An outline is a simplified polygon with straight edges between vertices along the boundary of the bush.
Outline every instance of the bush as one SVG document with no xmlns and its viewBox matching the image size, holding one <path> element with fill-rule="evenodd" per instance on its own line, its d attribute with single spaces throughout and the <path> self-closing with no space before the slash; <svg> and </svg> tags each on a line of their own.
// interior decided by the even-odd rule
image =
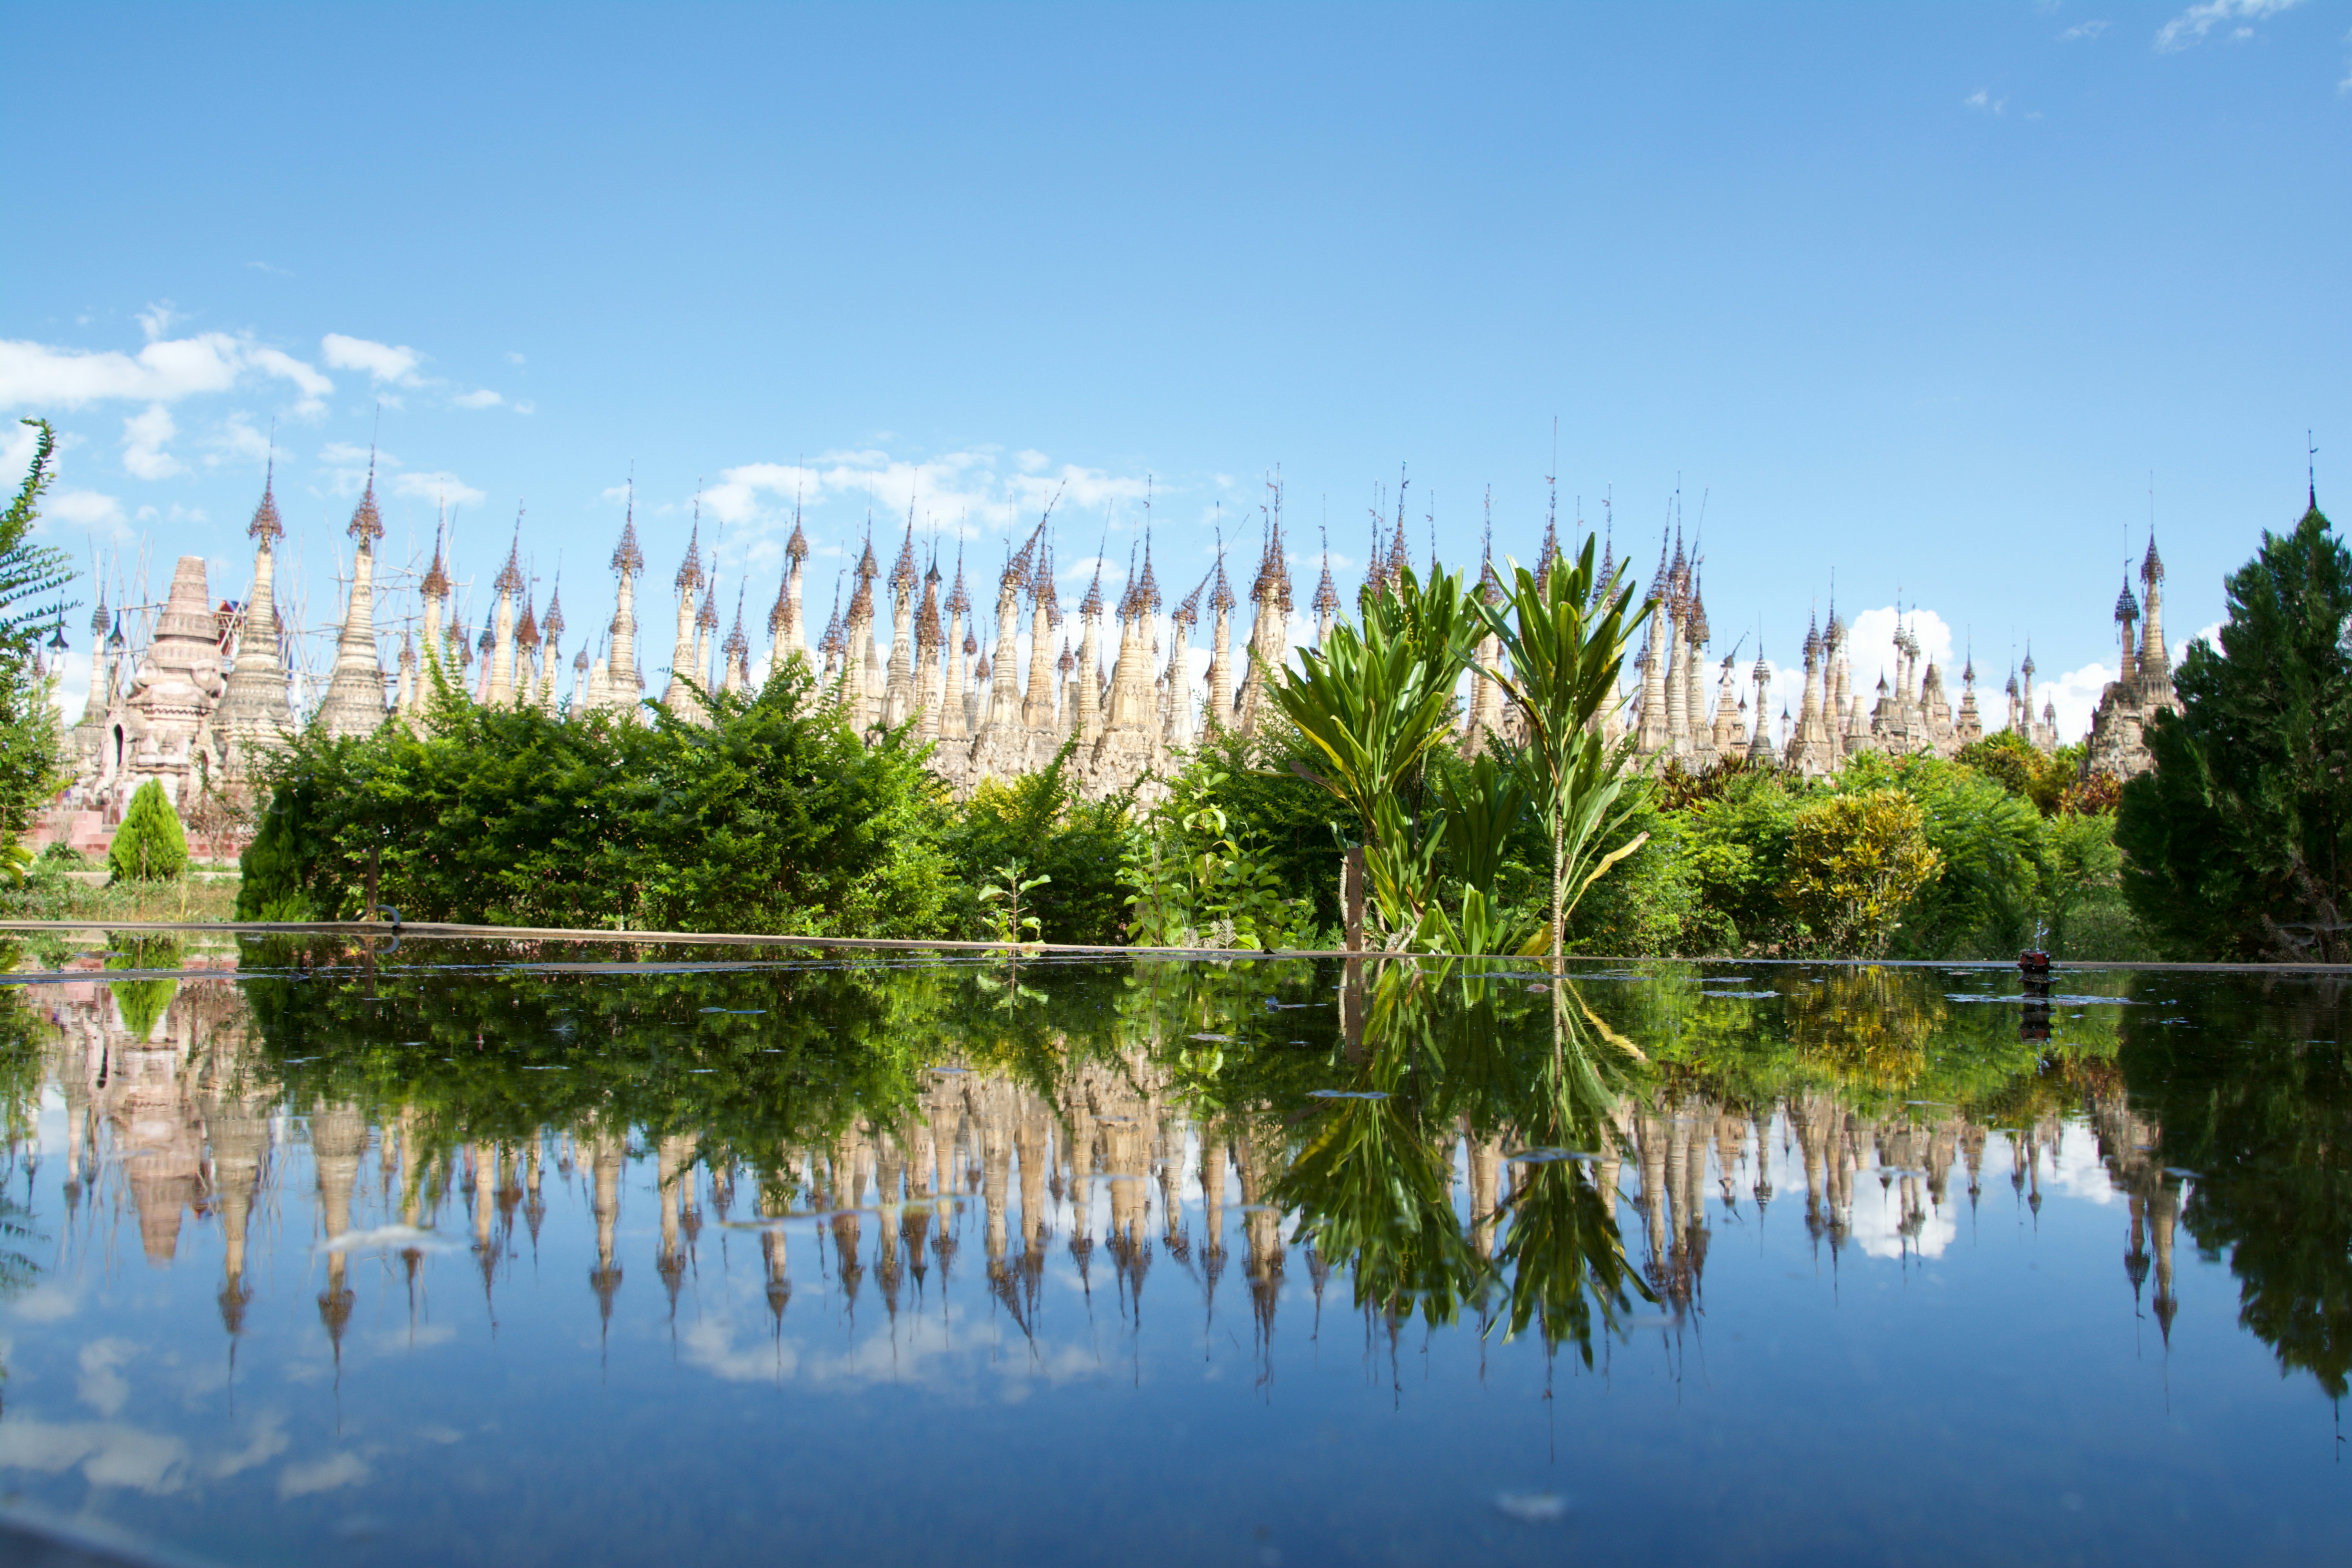
<svg viewBox="0 0 2352 1568">
<path fill-rule="evenodd" d="M 1792 910 L 1826 952 L 1840 956 L 1874 957 L 1885 953 L 1913 900 L 1938 870 L 1938 857 L 1928 842 L 1926 810 L 1902 790 L 1892 787 L 1827 796 L 1797 812 L 1790 847 L 1790 873 L 1785 894 Z"/>
<path fill-rule="evenodd" d="M 187 842 L 179 817 L 156 780 L 150 779 L 134 793 L 112 842 L 109 858 L 112 881 L 174 881 L 185 872 L 189 859 Z"/>
<path fill-rule="evenodd" d="M 753 695 L 710 694 L 709 724 L 686 723 L 650 705 L 644 724 L 602 712 L 570 718 L 529 708 L 480 708 L 437 682 L 421 734 L 395 722 L 363 739 L 330 740 L 312 729 L 268 765 L 268 805 L 244 862 L 239 916 L 330 920 L 357 915 L 372 853 L 378 868 L 380 900 L 415 920 L 595 928 L 931 937 L 950 930 L 959 891 L 954 868 L 940 847 L 945 803 L 907 725 L 866 745 L 831 707 L 808 707 L 809 678 L 794 661 Z"/>
</svg>

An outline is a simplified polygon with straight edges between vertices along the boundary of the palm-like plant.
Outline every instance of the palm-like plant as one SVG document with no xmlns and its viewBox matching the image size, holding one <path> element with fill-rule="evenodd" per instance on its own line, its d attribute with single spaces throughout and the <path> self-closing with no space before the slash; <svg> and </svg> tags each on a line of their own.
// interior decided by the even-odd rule
<svg viewBox="0 0 2352 1568">
<path fill-rule="evenodd" d="M 1633 808 L 1622 773 L 1626 752 L 1605 742 L 1599 722 L 1618 701 L 1618 682 L 1631 637 L 1655 607 L 1650 601 L 1635 611 L 1622 567 L 1607 583 L 1595 585 L 1595 542 L 1589 534 L 1572 565 L 1562 557 L 1541 577 L 1514 563 L 1508 594 L 1500 605 L 1474 601 L 1472 608 L 1502 649 L 1498 668 L 1484 670 L 1517 706 L 1527 730 L 1523 764 L 1551 837 L 1553 867 L 1549 915 L 1549 953 L 1556 967 L 1562 955 L 1565 925 L 1583 892 L 1612 865 L 1639 846 L 1642 837 L 1604 856 L 1600 847 Z"/>
<path fill-rule="evenodd" d="M 1391 930 L 1415 928 L 1430 897 L 1427 856 L 1415 850 L 1401 793 L 1451 730 L 1456 681 L 1466 664 L 1476 627 L 1460 573 L 1437 573 L 1424 585 L 1407 565 L 1392 590 L 1366 598 L 1360 625 L 1338 624 L 1320 647 L 1303 652 L 1298 668 L 1265 671 L 1272 700 L 1318 754 L 1318 767 L 1296 769 L 1342 804 L 1359 824 L 1373 901 Z"/>
</svg>

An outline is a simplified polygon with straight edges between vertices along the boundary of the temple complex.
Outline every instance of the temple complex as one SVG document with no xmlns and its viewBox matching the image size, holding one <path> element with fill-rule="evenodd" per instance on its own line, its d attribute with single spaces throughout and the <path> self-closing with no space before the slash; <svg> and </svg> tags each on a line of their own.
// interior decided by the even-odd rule
<svg viewBox="0 0 2352 1568">
<path fill-rule="evenodd" d="M 1163 600 L 1148 531 L 1116 603 L 1106 600 L 1099 562 L 1070 628 L 1056 587 L 1052 506 L 999 570 L 993 616 L 971 597 L 960 552 L 950 582 L 937 551 L 919 546 L 911 511 L 886 577 L 867 523 L 845 616 L 839 603 L 813 647 L 804 611 L 809 541 L 797 511 L 763 644 L 755 649 L 742 613 L 751 584 L 738 581 L 732 629 L 719 636 L 719 584 L 694 528 L 673 581 L 675 632 L 653 687 L 641 668 L 635 590 L 646 565 L 630 506 L 612 557 L 617 609 L 600 637 L 573 650 L 567 689 L 560 590 L 540 612 L 523 565 L 520 519 L 478 641 L 453 604 L 446 536 L 393 624 L 402 628 L 388 668 L 378 617 L 379 585 L 375 553 L 384 531 L 371 475 L 346 531 L 352 544 L 330 672 L 313 703 L 301 700 L 277 593 L 276 548 L 286 532 L 268 480 L 247 531 L 256 549 L 247 602 L 213 604 L 200 557 L 183 557 L 142 647 L 121 610 L 98 605 L 91 698 L 67 741 L 74 779 L 57 833 L 101 841 L 135 787 L 153 778 L 183 806 L 200 787 L 235 783 L 306 718 L 337 736 L 367 735 L 388 721 L 424 725 L 440 689 L 479 702 L 641 717 L 649 692 L 676 718 L 702 724 L 719 694 L 740 697 L 794 659 L 813 677 L 813 700 L 835 704 L 861 733 L 910 726 L 957 793 L 1064 763 L 1078 792 L 1093 799 L 1156 786 L 1213 729 L 1255 735 L 1275 721 L 1267 673 L 1292 659 L 1293 589 L 1277 487 L 1241 625 L 1221 545 L 1207 574 L 1171 607 Z M 1998 723 L 1981 708 L 1972 658 L 1958 671 L 1958 693 L 1901 616 L 1874 690 L 1858 689 L 1852 630 L 1833 605 L 1801 640 L 1801 672 L 1757 658 L 1743 676 L 1737 647 L 1715 658 L 1700 559 L 1675 532 L 1664 537 L 1644 592 L 1657 605 L 1627 669 L 1627 690 L 1602 729 L 1654 764 L 1698 771 L 1737 758 L 1826 777 L 1863 752 L 1947 756 L 2002 728 L 2047 753 L 2059 746 L 2054 704 L 2035 689 L 2032 651 L 2010 675 Z M 2122 670 L 2099 700 L 2084 772 L 2126 778 L 2149 766 L 2141 731 L 2153 712 L 2177 707 L 2161 624 L 2162 563 L 2150 538 L 2136 596 L 2127 580 L 2116 604 Z M 1521 729 L 1498 683 L 1473 672 L 1459 697 L 1458 740 L 1471 753 Z M 1401 505 L 1391 540 L 1375 539 L 1360 599 L 1391 591 L 1408 562 Z M 1315 641 L 1330 637 L 1344 608 L 1327 549 L 1310 609 Z M 1477 590 L 1492 604 L 1504 595 L 1489 530 Z M 1561 558 L 1556 526 L 1547 524 L 1538 570 Z M 1501 650 L 1487 638 L 1478 661 L 1490 667 Z M 1192 647 L 1205 608 L 1206 648 Z"/>
</svg>

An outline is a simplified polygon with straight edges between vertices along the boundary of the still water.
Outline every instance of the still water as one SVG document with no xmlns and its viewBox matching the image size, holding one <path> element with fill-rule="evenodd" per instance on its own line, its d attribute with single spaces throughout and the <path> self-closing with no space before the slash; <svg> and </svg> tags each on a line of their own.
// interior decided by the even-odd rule
<svg viewBox="0 0 2352 1568">
<path fill-rule="evenodd" d="M 2337 1411 L 2352 1356 L 2352 1117 L 2335 981 L 2075 971 L 2029 1001 L 2013 972 L 1694 964 L 1581 969 L 1558 990 L 1523 969 L 1285 963 L 1089 965 L 814 963 L 807 955 L 502 944 L 173 946 L 120 942 L 27 958 L 0 999 L 0 1086 L 9 1138 L 0 1212 L 0 1508 L 196 1561 L 599 1564 L 688 1562 L 1549 1563 L 1603 1552 L 1671 1563 L 2232 1563 L 2339 1561 L 2352 1541 L 2352 1487 Z"/>
</svg>

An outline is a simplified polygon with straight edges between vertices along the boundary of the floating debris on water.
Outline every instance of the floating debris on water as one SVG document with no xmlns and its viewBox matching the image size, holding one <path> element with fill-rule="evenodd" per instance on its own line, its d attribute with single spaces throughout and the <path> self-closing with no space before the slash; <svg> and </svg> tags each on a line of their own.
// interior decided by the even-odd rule
<svg viewBox="0 0 2352 1568">
<path fill-rule="evenodd" d="M 1707 997 L 1749 1000 L 1772 999 L 1778 998 L 1780 994 L 1776 991 L 1704 989 L 1698 994 Z"/>
<path fill-rule="evenodd" d="M 1309 1090 L 1308 1098 L 1382 1100 L 1391 1097 L 1384 1091 L 1368 1090 L 1327 1089 Z"/>
<path fill-rule="evenodd" d="M 1595 1152 L 1559 1148 L 1532 1148 L 1509 1154 L 1505 1157 L 1507 1163 L 1539 1163 L 1563 1162 L 1593 1163 L 1601 1157 Z"/>
<path fill-rule="evenodd" d="M 1235 1037 L 1228 1035 L 1209 1033 L 1195 1033 L 1188 1037 L 1192 1040 L 1216 1043 L 1233 1043 Z"/>
</svg>

